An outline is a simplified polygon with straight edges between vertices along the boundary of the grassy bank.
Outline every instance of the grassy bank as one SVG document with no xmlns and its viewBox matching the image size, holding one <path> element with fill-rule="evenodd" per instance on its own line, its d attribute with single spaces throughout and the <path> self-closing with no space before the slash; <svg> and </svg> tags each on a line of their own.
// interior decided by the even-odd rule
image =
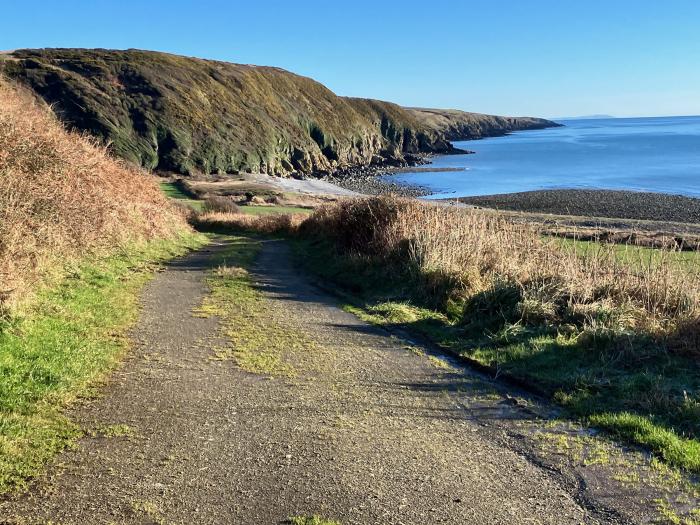
<svg viewBox="0 0 700 525">
<path fill-rule="evenodd" d="M 0 493 L 22 484 L 27 478 L 37 474 L 43 464 L 81 432 L 61 411 L 68 403 L 89 393 L 91 387 L 115 365 L 126 348 L 124 329 L 135 319 L 137 291 L 153 271 L 153 265 L 200 243 L 202 238 L 193 234 L 179 210 L 162 194 L 154 180 L 143 172 L 116 159 L 92 138 L 65 130 L 48 107 L 23 89 L 0 77 L 0 377 Z"/>
<path fill-rule="evenodd" d="M 438 208 L 400 199 L 376 198 L 340 203 L 317 210 L 310 218 L 294 217 L 262 218 L 256 221 L 241 215 L 209 215 L 207 224 L 224 232 L 227 228 L 286 233 L 293 239 L 301 266 L 332 283 L 347 299 L 349 310 L 374 323 L 405 328 L 425 336 L 443 348 L 490 369 L 495 376 L 512 378 L 560 404 L 568 415 L 603 428 L 627 442 L 644 445 L 669 464 L 700 473 L 700 375 L 696 363 L 700 339 L 700 288 L 694 254 L 566 241 L 543 237 L 536 229 L 508 222 L 492 214 Z"/>
<path fill-rule="evenodd" d="M 27 479 L 38 474 L 46 461 L 81 435 L 81 430 L 62 410 L 73 401 L 84 396 L 89 396 L 100 380 L 115 367 L 127 349 L 126 329 L 135 321 L 138 311 L 138 292 L 160 263 L 206 242 L 203 236 L 188 233 L 175 240 L 153 241 L 123 249 L 120 254 L 75 265 L 68 276 L 54 286 L 41 292 L 29 309 L 0 320 L 0 367 L 2 374 L 0 385 L 0 492 L 21 487 Z"/>
<path fill-rule="evenodd" d="M 31 94 L 0 77 L 0 310 L 13 310 L 25 302 L 30 302 L 40 283 L 59 278 L 66 264 L 75 264 L 87 257 L 108 255 L 125 246 L 173 236 L 188 229 L 184 219 L 175 207 L 165 198 L 152 178 L 137 169 L 111 157 L 105 147 L 86 136 L 66 131 L 47 107 L 33 98 Z"/>
</svg>

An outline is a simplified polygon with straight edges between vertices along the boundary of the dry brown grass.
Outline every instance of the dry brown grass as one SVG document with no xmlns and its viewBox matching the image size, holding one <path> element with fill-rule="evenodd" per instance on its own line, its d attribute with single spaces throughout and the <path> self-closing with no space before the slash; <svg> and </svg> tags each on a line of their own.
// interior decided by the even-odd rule
<svg viewBox="0 0 700 525">
<path fill-rule="evenodd" d="M 107 253 L 126 243 L 137 242 L 171 235 L 187 227 L 182 215 L 168 203 L 155 183 L 143 173 L 109 156 L 106 150 L 89 137 L 67 132 L 44 105 L 38 102 L 27 92 L 0 78 L 0 304 L 7 306 L 21 300 L 48 271 L 61 267 L 89 253 Z"/>
<path fill-rule="evenodd" d="M 471 315 L 504 315 L 504 303 L 511 303 L 512 313 L 524 322 L 543 323 L 569 323 L 594 328 L 632 330 L 659 333 L 673 330 L 676 325 L 693 326 L 700 313 L 700 280 L 673 264 L 670 257 L 656 257 L 653 262 L 641 260 L 633 264 L 618 257 L 614 246 L 603 245 L 583 255 L 554 241 L 547 241 L 534 226 L 513 223 L 501 216 L 476 210 L 453 209 L 392 197 L 378 197 L 340 202 L 317 210 L 301 227 L 304 233 L 332 239 L 341 252 L 353 256 L 377 259 L 413 275 L 426 295 L 433 295 L 434 304 L 443 304 L 450 299 L 463 301 Z"/>
<path fill-rule="evenodd" d="M 279 214 L 251 215 L 240 213 L 210 212 L 204 211 L 191 220 L 197 228 L 208 231 L 245 231 L 266 234 L 295 234 L 300 226 L 308 216 L 307 214 Z"/>
<path fill-rule="evenodd" d="M 240 208 L 232 198 L 221 196 L 209 196 L 204 200 L 203 209 L 206 212 L 233 213 L 240 213 Z"/>
</svg>

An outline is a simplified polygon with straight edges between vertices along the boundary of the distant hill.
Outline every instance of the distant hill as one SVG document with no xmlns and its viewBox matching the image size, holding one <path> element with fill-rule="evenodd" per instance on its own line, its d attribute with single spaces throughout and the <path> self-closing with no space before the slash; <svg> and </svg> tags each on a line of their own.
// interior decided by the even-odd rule
<svg viewBox="0 0 700 525">
<path fill-rule="evenodd" d="M 449 141 L 501 135 L 514 130 L 535 129 L 559 125 L 543 119 L 499 117 L 458 111 L 408 108 L 377 100 L 339 97 L 318 82 L 277 68 L 235 64 L 139 50 L 40 49 L 36 50 L 16 50 L 0 56 L 0 67 L 6 75 L 31 89 L 53 107 L 59 118 L 72 128 L 88 132 L 108 143 L 117 155 L 150 169 L 172 171 L 184 174 L 248 171 L 285 175 L 294 172 L 331 172 L 344 167 L 374 164 L 402 164 L 416 155 L 428 153 L 448 153 L 454 150 Z"/>
</svg>

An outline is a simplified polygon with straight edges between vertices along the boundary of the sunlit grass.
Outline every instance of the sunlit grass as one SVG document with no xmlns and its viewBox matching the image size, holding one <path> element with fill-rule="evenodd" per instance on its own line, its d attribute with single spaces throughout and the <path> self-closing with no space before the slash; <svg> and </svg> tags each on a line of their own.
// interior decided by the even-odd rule
<svg viewBox="0 0 700 525">
<path fill-rule="evenodd" d="M 63 414 L 62 408 L 75 399 L 89 394 L 93 386 L 115 366 L 128 348 L 125 330 L 135 321 L 138 311 L 138 292 L 152 274 L 157 264 L 202 244 L 204 237 L 190 234 L 175 241 L 158 241 L 124 250 L 120 255 L 78 265 L 72 270 L 71 275 L 56 286 L 43 292 L 29 311 L 0 321 L 0 474 L 0 492 L 22 486 L 27 479 L 38 474 L 46 461 L 81 434 L 81 429 Z"/>
</svg>

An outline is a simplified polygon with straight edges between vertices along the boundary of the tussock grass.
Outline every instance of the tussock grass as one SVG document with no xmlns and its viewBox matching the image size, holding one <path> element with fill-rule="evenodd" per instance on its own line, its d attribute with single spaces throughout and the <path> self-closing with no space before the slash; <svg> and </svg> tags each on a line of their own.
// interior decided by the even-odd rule
<svg viewBox="0 0 700 525">
<path fill-rule="evenodd" d="M 481 322 L 532 318 L 533 322 L 572 323 L 578 326 L 606 326 L 656 332 L 671 329 L 681 320 L 697 317 L 700 313 L 700 281 L 691 279 L 674 265 L 658 258 L 648 264 L 641 260 L 635 266 L 619 259 L 613 247 L 601 245 L 585 254 L 544 238 L 532 227 L 514 224 L 499 215 L 427 205 L 413 200 L 380 197 L 370 199 L 345 201 L 321 208 L 302 226 L 305 233 L 331 240 L 339 252 L 352 257 L 390 265 L 391 269 L 411 277 L 429 302 L 439 308 L 445 308 L 451 299 L 465 303 L 465 322 L 474 322 L 477 316 Z M 625 314 L 604 316 L 611 309 Z"/>
<path fill-rule="evenodd" d="M 237 213 L 205 212 L 197 215 L 192 221 L 196 228 L 205 231 L 228 233 L 229 232 L 246 231 L 264 234 L 285 233 L 294 233 L 309 215 L 305 213 Z"/>
<path fill-rule="evenodd" d="M 170 205 L 154 182 L 144 174 L 109 156 L 104 148 L 86 136 L 66 132 L 47 107 L 35 100 L 32 95 L 0 78 L 0 300 L 6 307 L 22 301 L 47 275 L 86 255 L 112 253 L 125 244 L 172 236 L 188 228 L 176 208 Z"/>
<path fill-rule="evenodd" d="M 206 212 L 225 213 L 231 213 L 235 214 L 240 212 L 240 208 L 232 198 L 223 196 L 208 196 L 203 202 L 202 211 Z"/>
</svg>

